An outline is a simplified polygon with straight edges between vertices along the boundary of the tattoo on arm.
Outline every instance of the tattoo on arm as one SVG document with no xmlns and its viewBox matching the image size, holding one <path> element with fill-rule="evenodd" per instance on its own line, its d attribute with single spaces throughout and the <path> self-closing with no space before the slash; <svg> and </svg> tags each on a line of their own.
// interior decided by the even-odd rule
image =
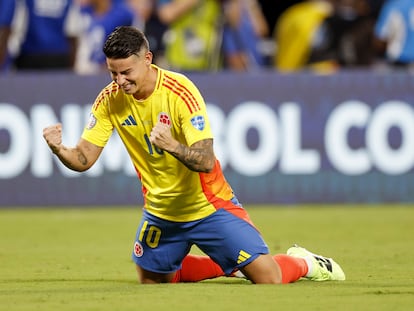
<svg viewBox="0 0 414 311">
<path fill-rule="evenodd" d="M 68 148 L 64 146 L 63 146 L 60 151 L 59 153 L 55 153 L 64 165 L 70 169 L 77 171 L 83 171 L 88 168 L 89 168 L 88 163 L 87 157 L 85 155 L 82 151 L 75 148 Z"/>
<path fill-rule="evenodd" d="M 81 165 L 86 166 L 87 162 L 87 159 L 85 155 L 80 151 L 76 152 L 78 153 L 78 157 L 77 157 L 79 162 L 80 162 Z"/>
<path fill-rule="evenodd" d="M 215 161 L 215 157 L 213 149 L 213 139 L 207 139 L 195 143 L 190 147 L 186 146 L 182 144 L 178 144 L 176 149 L 170 153 L 184 164 L 188 169 L 199 172 L 209 172 L 213 169 Z"/>
</svg>

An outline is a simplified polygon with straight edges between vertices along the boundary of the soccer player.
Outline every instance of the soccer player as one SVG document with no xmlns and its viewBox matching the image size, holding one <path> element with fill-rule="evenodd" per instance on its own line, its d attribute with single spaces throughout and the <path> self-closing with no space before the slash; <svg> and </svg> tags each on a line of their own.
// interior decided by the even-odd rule
<svg viewBox="0 0 414 311">
<path fill-rule="evenodd" d="M 294 247 L 278 260 L 273 259 L 266 244 L 226 180 L 213 150 L 213 138 L 204 100 L 196 86 L 184 75 L 162 69 L 152 64 L 152 56 L 147 39 L 141 31 L 131 26 L 116 27 L 104 44 L 107 66 L 113 81 L 100 92 L 92 107 L 89 120 L 77 145 L 69 148 L 62 143 L 61 123 L 44 128 L 43 135 L 52 152 L 69 168 L 76 171 L 84 171 L 90 168 L 97 160 L 114 129 L 118 132 L 137 171 L 145 201 L 142 219 L 138 227 L 132 255 L 141 283 L 166 283 L 176 281 L 186 281 L 185 273 L 195 270 L 199 267 L 217 263 L 222 273 L 230 275 L 239 269 L 252 283 L 265 284 L 279 284 L 286 280 L 292 281 L 303 276 L 320 280 L 341 280 L 346 277 L 334 260 L 314 255 L 301 247 Z M 189 256 L 181 270 L 181 266 L 192 245 L 196 245 L 210 257 Z"/>
</svg>

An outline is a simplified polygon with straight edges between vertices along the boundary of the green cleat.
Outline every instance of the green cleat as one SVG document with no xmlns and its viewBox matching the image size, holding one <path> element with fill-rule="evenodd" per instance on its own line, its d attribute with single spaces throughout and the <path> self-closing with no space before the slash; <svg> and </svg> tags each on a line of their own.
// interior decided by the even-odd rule
<svg viewBox="0 0 414 311">
<path fill-rule="evenodd" d="M 341 281 L 345 280 L 345 275 L 341 267 L 331 258 L 326 258 L 326 257 L 314 254 L 304 248 L 299 246 L 295 244 L 295 245 L 287 250 L 287 255 L 301 258 L 305 259 L 308 265 L 309 269 L 308 274 L 304 277 L 313 281 Z"/>
</svg>

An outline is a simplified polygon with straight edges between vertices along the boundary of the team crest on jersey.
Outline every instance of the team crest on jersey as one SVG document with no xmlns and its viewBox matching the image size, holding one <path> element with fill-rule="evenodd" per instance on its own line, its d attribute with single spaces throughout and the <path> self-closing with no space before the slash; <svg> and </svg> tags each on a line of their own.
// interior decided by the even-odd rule
<svg viewBox="0 0 414 311">
<path fill-rule="evenodd" d="M 168 114 L 164 112 L 160 112 L 162 113 L 159 113 L 158 117 L 158 121 L 166 125 L 171 128 L 171 122 L 170 118 Z"/>
<path fill-rule="evenodd" d="M 97 121 L 96 117 L 92 114 L 94 113 L 90 113 L 88 121 L 86 128 L 89 130 L 93 128 L 96 125 Z"/>
<path fill-rule="evenodd" d="M 137 257 L 142 257 L 144 252 L 142 245 L 138 242 L 136 241 L 134 245 L 134 255 Z"/>
<path fill-rule="evenodd" d="M 191 120 L 192 125 L 198 130 L 202 131 L 204 129 L 205 125 L 205 120 L 203 116 L 194 116 Z"/>
</svg>

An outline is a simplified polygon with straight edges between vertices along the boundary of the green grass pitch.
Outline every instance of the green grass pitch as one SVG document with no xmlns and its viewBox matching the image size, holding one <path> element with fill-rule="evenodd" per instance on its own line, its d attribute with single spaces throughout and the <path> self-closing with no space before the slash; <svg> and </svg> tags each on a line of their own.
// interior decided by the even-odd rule
<svg viewBox="0 0 414 311">
<path fill-rule="evenodd" d="M 414 310 L 414 206 L 407 205 L 357 206 L 246 206 L 252 218 L 261 231 L 273 253 L 285 252 L 293 243 L 297 243 L 317 253 L 335 258 L 342 266 L 348 278 L 343 282 L 325 282 L 319 283 L 303 280 L 287 285 L 253 285 L 242 279 L 222 278 L 189 284 L 141 285 L 137 283 L 135 268 L 130 258 L 131 248 L 141 211 L 135 207 L 85 208 L 66 208 L 44 209 L 36 208 L 0 209 L 0 311 L 31 310 L 50 311 L 83 310 L 173 310 L 180 311 L 195 310 L 199 311 L 240 310 L 376 310 Z"/>
</svg>

